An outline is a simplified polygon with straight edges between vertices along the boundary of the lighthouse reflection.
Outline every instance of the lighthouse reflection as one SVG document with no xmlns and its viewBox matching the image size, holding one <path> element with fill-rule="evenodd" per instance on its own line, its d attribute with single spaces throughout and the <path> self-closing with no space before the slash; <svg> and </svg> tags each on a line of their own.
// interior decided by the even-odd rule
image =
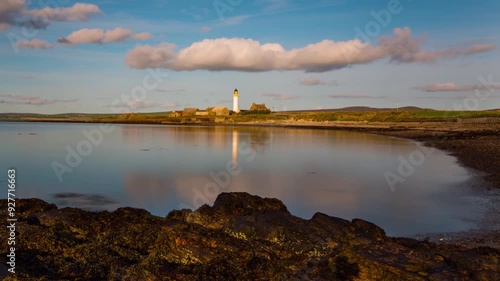
<svg viewBox="0 0 500 281">
<path fill-rule="evenodd" d="M 232 161 L 233 165 L 238 165 L 238 132 L 236 128 L 234 128 L 232 134 Z"/>
<path fill-rule="evenodd" d="M 258 128 L 240 128 L 236 127 L 232 129 L 232 163 L 237 166 L 238 162 L 238 154 L 260 154 L 271 148 L 272 142 L 272 133 L 268 129 Z"/>
</svg>

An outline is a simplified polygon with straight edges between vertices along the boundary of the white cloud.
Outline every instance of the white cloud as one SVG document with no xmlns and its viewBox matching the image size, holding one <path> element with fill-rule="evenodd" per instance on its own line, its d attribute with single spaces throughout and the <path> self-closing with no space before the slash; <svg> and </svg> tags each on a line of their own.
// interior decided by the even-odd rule
<svg viewBox="0 0 500 281">
<path fill-rule="evenodd" d="M 48 26 L 53 21 L 67 22 L 76 21 L 85 21 L 89 19 L 91 15 L 102 13 L 99 7 L 93 4 L 76 3 L 71 7 L 65 8 L 61 7 L 53 8 L 48 7 L 40 9 L 36 9 L 28 10 L 26 6 L 28 1 L 22 0 L 2 0 L 0 3 L 0 31 L 8 29 L 10 25 L 26 26 L 27 25 L 36 28 L 43 28 Z"/>
<path fill-rule="evenodd" d="M 37 39 L 34 39 L 30 41 L 29 40 L 19 41 L 16 43 L 16 47 L 23 49 L 49 49 L 53 47 L 51 44 L 45 41 Z"/>
<path fill-rule="evenodd" d="M 496 48 L 496 45 L 487 44 L 473 45 L 470 47 L 460 46 L 456 46 L 434 51 L 426 51 L 422 50 L 420 45 L 425 42 L 424 38 L 413 39 L 411 33 L 410 29 L 407 27 L 403 29 L 396 28 L 394 31 L 395 37 L 391 38 L 387 36 L 382 36 L 379 40 L 379 47 L 385 51 L 392 61 L 404 63 L 417 62 L 435 62 L 440 59 L 446 59 L 475 54 L 490 51 Z"/>
<path fill-rule="evenodd" d="M 17 22 L 22 16 L 25 11 L 25 5 L 24 0 L 2 0 L 0 3 L 0 30 L 6 30 L 12 24 L 17 24 Z"/>
<path fill-rule="evenodd" d="M 437 83 L 421 86 L 414 87 L 414 89 L 424 92 L 462 92 L 478 90 L 500 90 L 500 84 L 472 84 L 458 85 L 454 83 L 449 82 L 447 83 Z"/>
<path fill-rule="evenodd" d="M 464 51 L 464 54 L 469 55 L 469 54 L 473 54 L 490 51 L 496 49 L 496 46 L 491 44 L 477 44 L 479 45 L 475 45 Z"/>
<path fill-rule="evenodd" d="M 122 27 L 117 27 L 117 28 L 110 30 L 105 30 L 107 31 L 102 30 L 103 34 L 102 33 L 101 43 L 117 42 L 125 40 L 127 38 L 133 34 L 133 31 L 128 29 L 120 28 Z M 82 38 L 83 36 L 84 38 L 84 34 L 80 34 Z M 94 43 L 98 43 L 100 42 L 96 42 Z"/>
<path fill-rule="evenodd" d="M 128 40 L 146 40 L 152 37 L 150 33 L 135 33 L 131 30 L 120 27 L 111 30 L 95 29 L 83 29 L 76 31 L 72 33 L 66 37 L 62 37 L 57 40 L 58 43 L 69 44 L 74 45 L 78 44 L 99 43 L 107 43 L 118 42 Z"/>
<path fill-rule="evenodd" d="M 191 70 L 198 70 L 221 71 L 227 70 L 255 72 L 277 70 L 302 70 L 308 72 L 323 72 L 343 68 L 349 65 L 370 63 L 382 59 L 387 58 L 395 62 L 405 63 L 416 62 L 432 62 L 441 59 L 473 54 L 478 52 L 491 50 L 484 47 L 473 46 L 467 49 L 457 47 L 434 51 L 425 51 L 421 49 L 422 39 L 414 39 L 409 28 L 394 28 L 394 37 L 382 36 L 375 47 L 358 39 L 338 42 L 326 40 L 300 48 L 287 50 L 277 43 L 262 44 L 252 39 L 234 38 L 205 39 L 175 53 L 175 45 L 168 43 L 164 43 L 154 46 L 138 46 L 127 53 L 126 62 L 131 68 L 142 68 L 161 67 L 180 71 Z"/>
<path fill-rule="evenodd" d="M 136 33 L 131 35 L 131 38 L 135 40 L 138 40 L 143 41 L 148 40 L 152 38 L 152 34 L 148 32 L 143 32 L 141 33 Z"/>
<path fill-rule="evenodd" d="M 147 45 L 135 47 L 133 50 L 128 52 L 126 56 L 126 63 L 130 66 L 136 68 L 168 68 L 170 61 L 175 59 L 175 55 L 172 51 L 175 49 L 175 45 L 167 43 L 162 43 L 155 46 L 151 46 Z"/>
<path fill-rule="evenodd" d="M 27 11 L 27 13 L 35 18 L 44 18 L 53 21 L 61 21 L 65 22 L 80 21 L 85 21 L 89 19 L 92 14 L 98 14 L 102 12 L 97 5 L 91 4 L 79 3 L 75 3 L 72 7 L 66 8 L 52 8 L 48 7 L 40 9 L 36 9 Z"/>
</svg>

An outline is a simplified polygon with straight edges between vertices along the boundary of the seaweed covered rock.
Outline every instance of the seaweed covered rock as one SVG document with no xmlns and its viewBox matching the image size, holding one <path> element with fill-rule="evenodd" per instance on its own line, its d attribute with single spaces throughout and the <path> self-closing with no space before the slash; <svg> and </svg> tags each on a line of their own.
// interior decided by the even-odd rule
<svg viewBox="0 0 500 281">
<path fill-rule="evenodd" d="M 465 250 L 457 246 L 441 245 L 404 238 L 389 238 L 380 227 L 360 219 L 350 221 L 317 213 L 309 221 L 291 215 L 284 204 L 276 199 L 263 198 L 245 193 L 224 193 L 219 195 L 213 206 L 205 205 L 194 211 L 188 210 L 171 211 L 165 218 L 154 216 L 143 210 L 128 208 L 121 208 L 113 212 L 90 212 L 72 208 L 58 209 L 53 205 L 34 199 L 17 200 L 22 208 L 21 218 L 16 227 L 16 275 L 7 275 L 9 279 L 44 280 L 500 280 L 499 251 L 492 248 L 481 248 Z M 4 246 L 0 252 L 0 262 L 6 264 L 7 251 Z M 7 232 L 0 236 L 0 243 L 6 245 Z M 1 208 L 4 216 L 7 209 Z"/>
</svg>

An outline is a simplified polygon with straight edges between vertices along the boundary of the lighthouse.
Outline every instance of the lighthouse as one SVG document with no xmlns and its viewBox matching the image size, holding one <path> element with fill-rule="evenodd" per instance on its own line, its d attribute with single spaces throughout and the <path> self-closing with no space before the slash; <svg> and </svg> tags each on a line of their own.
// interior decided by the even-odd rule
<svg viewBox="0 0 500 281">
<path fill-rule="evenodd" d="M 236 89 L 234 90 L 233 99 L 233 111 L 237 113 L 239 113 L 240 112 L 239 107 L 239 97 L 238 90 Z"/>
</svg>

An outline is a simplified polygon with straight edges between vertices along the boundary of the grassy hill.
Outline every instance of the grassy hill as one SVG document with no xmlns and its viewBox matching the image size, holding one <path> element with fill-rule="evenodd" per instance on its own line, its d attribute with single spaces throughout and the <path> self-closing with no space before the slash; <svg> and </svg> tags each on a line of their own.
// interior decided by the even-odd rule
<svg viewBox="0 0 500 281">
<path fill-rule="evenodd" d="M 295 111 L 291 111 L 266 114 L 260 114 L 234 115 L 225 117 L 221 122 L 226 123 L 251 122 L 281 121 L 285 119 L 289 120 L 317 122 L 334 121 L 369 122 L 424 122 L 441 121 L 452 122 L 460 118 L 495 117 L 500 117 L 500 110 L 472 111 L 447 111 L 427 109 L 423 109 L 416 107 L 406 107 L 397 109 L 383 108 L 355 107 L 349 107 L 348 108 L 321 110 Z M 210 123 L 215 122 L 215 116 L 205 117 L 169 117 L 171 112 L 157 112 L 153 113 L 100 114 L 69 113 L 50 115 L 24 113 L 4 113 L 0 114 L 0 121 L 63 122 L 87 122 L 92 123 L 96 122 L 109 123 L 147 123 L 151 124 L 170 123 Z"/>
</svg>

